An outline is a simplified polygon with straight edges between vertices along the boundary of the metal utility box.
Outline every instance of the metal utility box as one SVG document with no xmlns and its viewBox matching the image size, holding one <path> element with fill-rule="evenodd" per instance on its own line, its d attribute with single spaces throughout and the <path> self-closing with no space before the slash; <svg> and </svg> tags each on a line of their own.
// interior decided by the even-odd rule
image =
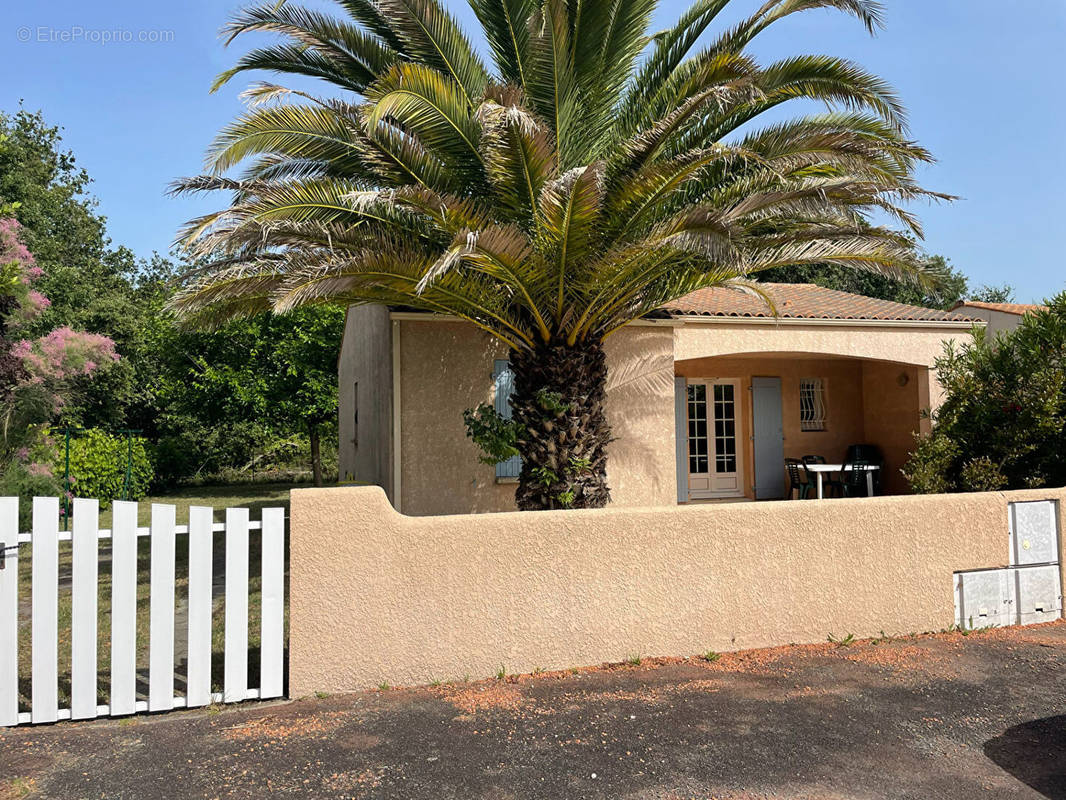
<svg viewBox="0 0 1066 800">
<path fill-rule="evenodd" d="M 1026 565 L 1059 563 L 1059 554 L 1057 513 L 1057 501 L 1038 501 L 1009 503 L 1008 519 L 1010 539 L 1010 566 Z"/>
<path fill-rule="evenodd" d="M 956 624 L 967 629 L 993 626 L 998 627 L 1013 624 L 1012 611 L 1014 604 L 1015 586 L 1007 570 L 1001 569 L 987 570 L 955 573 L 955 610 Z"/>
<path fill-rule="evenodd" d="M 956 625 L 966 628 L 1030 624 L 1055 620 L 1062 616 L 1063 603 L 1061 577 L 1057 500 L 1008 503 L 1009 566 L 1005 568 L 954 573 Z"/>
<path fill-rule="evenodd" d="M 1051 621 L 1060 618 L 1062 611 L 1062 602 L 1060 568 L 1059 564 L 1016 568 L 1008 571 L 1013 573 L 1016 599 L 1015 606 L 1018 624 L 1028 624 Z"/>
</svg>

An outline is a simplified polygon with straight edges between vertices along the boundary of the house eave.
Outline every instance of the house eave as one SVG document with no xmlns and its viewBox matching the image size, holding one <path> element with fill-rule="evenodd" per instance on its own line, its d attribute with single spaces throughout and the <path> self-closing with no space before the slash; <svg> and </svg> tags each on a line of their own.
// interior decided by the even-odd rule
<svg viewBox="0 0 1066 800">
<path fill-rule="evenodd" d="M 986 326 L 986 322 L 982 320 L 894 320 L 764 317 L 725 316 L 692 314 L 690 315 L 674 315 L 672 319 L 683 324 L 710 325 L 756 325 L 822 327 L 907 328 L 960 330 L 969 330 L 976 326 Z"/>
<path fill-rule="evenodd" d="M 938 329 L 958 331 L 986 326 L 987 322 L 983 320 L 902 320 L 842 319 L 775 317 L 751 317 L 691 314 L 687 315 L 674 315 L 662 318 L 642 318 L 629 323 L 630 326 L 679 327 L 690 324 L 701 325 L 754 325 L 824 327 L 901 328 Z M 389 319 L 399 321 L 444 322 L 462 322 L 462 317 L 424 312 L 392 311 Z"/>
<path fill-rule="evenodd" d="M 390 320 L 399 321 L 442 322 L 466 322 L 461 317 L 450 315 L 426 312 L 390 311 Z M 642 318 L 627 324 L 634 326 L 678 327 L 683 323 L 671 318 L 662 318 L 658 319 L 648 318 Z"/>
</svg>

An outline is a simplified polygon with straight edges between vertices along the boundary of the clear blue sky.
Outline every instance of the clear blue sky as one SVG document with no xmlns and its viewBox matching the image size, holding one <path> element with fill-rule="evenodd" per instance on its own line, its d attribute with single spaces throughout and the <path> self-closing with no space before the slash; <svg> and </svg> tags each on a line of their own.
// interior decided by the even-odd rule
<svg viewBox="0 0 1066 800">
<path fill-rule="evenodd" d="M 899 90 L 910 111 L 912 135 L 939 158 L 921 177 L 927 186 L 962 197 L 955 204 L 918 209 L 926 225 L 926 249 L 945 255 L 971 278 L 971 285 L 1010 282 L 1022 301 L 1036 300 L 1064 287 L 1061 234 L 1066 218 L 1066 92 L 1061 59 L 1066 45 L 1066 2 L 1048 0 L 888 0 L 887 29 L 871 40 L 852 18 L 823 11 L 797 15 L 759 38 L 755 54 L 766 59 L 810 51 L 847 56 L 887 79 Z M 6 0 L 1 35 L 7 70 L 0 92 L 0 108 L 11 112 L 22 99 L 26 108 L 43 110 L 49 122 L 63 126 L 65 142 L 95 179 L 94 189 L 114 240 L 145 256 L 168 249 L 180 222 L 213 206 L 217 200 L 167 198 L 164 189 L 174 177 L 198 173 L 203 150 L 216 131 L 241 109 L 237 94 L 250 76 L 211 96 L 207 91 L 213 77 L 253 43 L 251 39 L 225 50 L 216 33 L 234 4 L 192 0 L 180 4 L 121 0 L 93 4 L 63 0 L 32 4 Z M 663 0 L 655 24 L 664 27 L 683 10 L 680 0 Z M 735 0 L 730 19 L 750 12 L 762 0 Z M 472 18 L 464 1 L 450 1 L 470 32 Z M 119 30 L 134 41 L 102 41 Z M 136 42 L 162 31 L 164 41 Z"/>
</svg>

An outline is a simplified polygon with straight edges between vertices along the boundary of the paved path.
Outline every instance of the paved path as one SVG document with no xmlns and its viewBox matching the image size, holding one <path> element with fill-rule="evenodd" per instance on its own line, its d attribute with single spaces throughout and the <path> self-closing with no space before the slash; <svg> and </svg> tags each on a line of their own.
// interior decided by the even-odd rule
<svg viewBox="0 0 1066 800">
<path fill-rule="evenodd" d="M 830 644 L 723 655 L 719 662 L 666 661 L 432 688 L 381 691 L 280 704 L 233 707 L 220 712 L 185 712 L 113 722 L 67 724 L 0 732 L 0 798 L 252 798 L 295 796 L 322 798 L 492 798 L 639 798 L 804 799 L 1066 798 L 1066 623 L 970 635 L 947 634 L 836 646 Z"/>
</svg>

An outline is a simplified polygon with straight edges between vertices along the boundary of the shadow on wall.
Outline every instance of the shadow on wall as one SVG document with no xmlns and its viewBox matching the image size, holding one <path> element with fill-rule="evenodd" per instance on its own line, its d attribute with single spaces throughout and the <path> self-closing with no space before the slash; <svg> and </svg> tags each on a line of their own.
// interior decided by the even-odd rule
<svg viewBox="0 0 1066 800">
<path fill-rule="evenodd" d="M 622 506 L 673 505 L 676 495 L 676 473 L 674 449 L 672 445 L 674 430 L 674 368 L 671 330 L 638 327 L 630 329 L 624 337 L 615 337 L 607 342 L 608 370 L 605 408 L 614 439 L 608 449 L 607 477 L 615 505 Z"/>
<path fill-rule="evenodd" d="M 1000 736 L 985 742 L 984 753 L 998 766 L 1045 797 L 1054 800 L 1066 800 L 1066 714 L 1035 720 L 1011 727 Z"/>
</svg>

